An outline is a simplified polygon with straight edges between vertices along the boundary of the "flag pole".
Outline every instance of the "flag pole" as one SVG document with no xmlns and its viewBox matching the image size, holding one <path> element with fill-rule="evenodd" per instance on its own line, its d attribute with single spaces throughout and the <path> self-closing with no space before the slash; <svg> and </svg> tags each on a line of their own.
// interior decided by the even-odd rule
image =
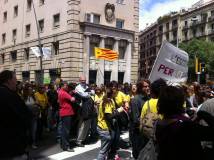
<svg viewBox="0 0 214 160">
<path fill-rule="evenodd" d="M 39 26 L 36 13 L 34 4 L 34 0 L 32 0 L 32 4 L 35 18 L 37 30 L 38 38 L 39 47 L 40 53 L 41 54 L 40 57 L 40 70 L 41 74 L 40 72 L 41 76 L 40 74 L 41 78 L 40 76 L 41 80 L 40 78 L 40 83 L 43 83 L 43 79 L 42 75 L 43 67 L 42 62 L 43 64 L 42 60 L 43 56 L 43 52 L 42 48 L 40 35 Z"/>
<path fill-rule="evenodd" d="M 101 74 L 103 78 L 104 78 L 104 77 L 103 73 L 102 73 L 100 68 L 98 64 L 96 63 L 97 66 L 99 71 L 100 71 Z"/>
</svg>

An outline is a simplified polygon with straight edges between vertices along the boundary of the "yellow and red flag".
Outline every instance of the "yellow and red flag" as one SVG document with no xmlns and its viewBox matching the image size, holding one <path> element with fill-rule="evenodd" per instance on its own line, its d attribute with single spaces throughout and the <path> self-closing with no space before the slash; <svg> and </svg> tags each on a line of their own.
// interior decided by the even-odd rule
<svg viewBox="0 0 214 160">
<path fill-rule="evenodd" d="M 95 55 L 96 59 L 103 59 L 109 61 L 113 61 L 117 59 L 118 59 L 118 53 L 115 51 L 108 49 L 95 47 Z"/>
</svg>

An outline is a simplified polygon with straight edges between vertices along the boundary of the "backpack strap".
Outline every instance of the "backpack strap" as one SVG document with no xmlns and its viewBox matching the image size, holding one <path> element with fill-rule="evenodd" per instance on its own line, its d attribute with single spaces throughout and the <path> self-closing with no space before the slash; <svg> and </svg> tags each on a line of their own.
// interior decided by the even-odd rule
<svg viewBox="0 0 214 160">
<path fill-rule="evenodd" d="M 147 113 L 150 112 L 151 112 L 150 104 L 149 101 L 150 101 L 149 99 L 147 104 L 148 108 Z"/>
<path fill-rule="evenodd" d="M 117 105 L 116 101 L 114 96 L 113 100 L 115 104 L 115 107 L 116 109 L 119 108 L 118 103 Z"/>
</svg>

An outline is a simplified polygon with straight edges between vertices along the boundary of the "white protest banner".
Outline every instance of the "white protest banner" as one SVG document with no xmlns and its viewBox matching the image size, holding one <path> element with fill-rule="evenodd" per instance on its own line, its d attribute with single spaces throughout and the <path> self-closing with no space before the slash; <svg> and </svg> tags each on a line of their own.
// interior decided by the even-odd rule
<svg viewBox="0 0 214 160">
<path fill-rule="evenodd" d="M 41 55 L 39 47 L 30 47 L 30 48 L 35 56 L 38 57 L 42 56 Z"/>
<path fill-rule="evenodd" d="M 161 78 L 169 82 L 174 83 L 186 82 L 186 81 L 188 77 L 188 64 L 189 58 L 188 54 L 184 51 L 174 46 L 166 41 L 164 41 L 159 51 L 156 59 L 149 77 L 149 80 L 152 82 L 160 78 Z"/>
<path fill-rule="evenodd" d="M 42 48 L 43 52 L 43 57 L 46 59 L 51 58 L 51 48 L 49 47 L 44 47 Z"/>
<path fill-rule="evenodd" d="M 43 57 L 45 59 L 47 59 L 51 57 L 51 48 L 49 47 L 42 47 Z M 33 53 L 36 57 L 40 57 L 41 56 L 39 47 L 32 47 L 29 49 L 31 49 Z"/>
</svg>

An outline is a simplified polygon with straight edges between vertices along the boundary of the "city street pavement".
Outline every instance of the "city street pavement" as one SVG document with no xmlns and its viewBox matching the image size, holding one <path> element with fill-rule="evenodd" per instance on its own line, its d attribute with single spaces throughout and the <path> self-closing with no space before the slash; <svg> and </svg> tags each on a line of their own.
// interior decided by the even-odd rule
<svg viewBox="0 0 214 160">
<path fill-rule="evenodd" d="M 98 154 L 100 145 L 100 141 L 98 141 L 92 144 L 85 145 L 85 147 L 74 147 L 74 152 L 68 152 L 62 151 L 59 144 L 56 141 L 54 137 L 54 135 L 46 135 L 43 140 L 38 149 L 30 150 L 30 154 L 33 159 L 34 160 L 79 160 L 96 160 L 96 158 Z M 118 153 L 122 160 L 130 160 L 131 158 L 131 149 L 129 148 L 127 149 L 120 149 L 118 152 Z M 125 133 L 121 135 L 121 137 L 123 140 L 127 140 L 128 138 L 128 134 L 126 131 Z"/>
</svg>

